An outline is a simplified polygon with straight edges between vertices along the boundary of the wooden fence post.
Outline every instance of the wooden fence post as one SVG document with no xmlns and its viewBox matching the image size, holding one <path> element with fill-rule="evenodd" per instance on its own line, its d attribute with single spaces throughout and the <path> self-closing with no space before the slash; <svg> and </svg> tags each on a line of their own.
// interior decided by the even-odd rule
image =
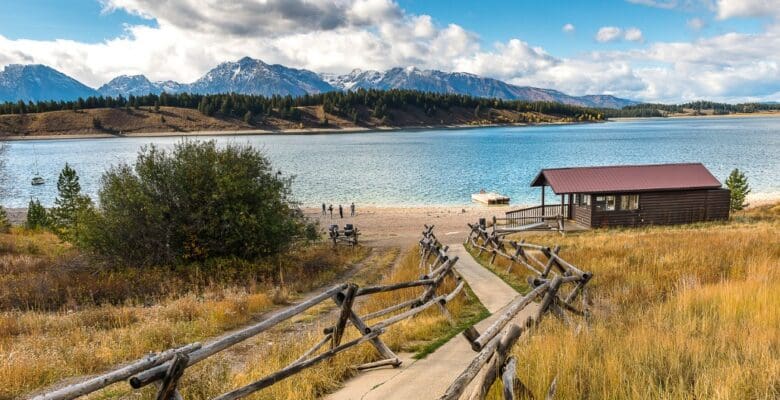
<svg viewBox="0 0 780 400">
<path fill-rule="evenodd" d="M 182 397 L 178 393 L 177 388 L 178 382 L 185 370 L 189 361 L 189 356 L 186 354 L 179 353 L 174 358 L 167 371 L 165 376 L 162 380 L 156 396 L 156 400 L 170 400 Z"/>
</svg>

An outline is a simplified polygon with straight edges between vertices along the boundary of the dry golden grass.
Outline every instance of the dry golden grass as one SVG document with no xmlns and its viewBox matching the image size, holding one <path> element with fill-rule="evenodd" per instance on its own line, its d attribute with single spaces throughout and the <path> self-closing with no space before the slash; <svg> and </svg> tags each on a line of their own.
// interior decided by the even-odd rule
<svg viewBox="0 0 780 400">
<path fill-rule="evenodd" d="M 107 270 L 80 260 L 73 250 L 61 244 L 50 234 L 18 230 L 9 235 L 0 235 L 0 366 L 0 399 L 12 398 L 67 378 L 100 372 L 120 363 L 138 358 L 146 353 L 208 338 L 250 322 L 288 299 L 332 281 L 366 256 L 368 249 L 361 248 L 332 250 L 328 245 L 311 247 L 287 259 L 277 260 L 278 265 L 252 264 L 229 261 L 196 269 L 156 268 L 141 270 L 115 268 Z"/>
<path fill-rule="evenodd" d="M 595 275 L 590 284 L 589 295 L 592 300 L 593 323 L 579 331 L 548 317 L 539 329 L 515 347 L 519 377 L 539 397 L 543 397 L 552 379 L 557 376 L 557 398 L 602 399 L 780 399 L 780 205 L 764 207 L 738 215 L 730 223 L 586 232 L 561 238 L 549 236 L 528 237 L 532 243 L 561 243 L 563 257 Z"/>
<path fill-rule="evenodd" d="M 362 268 L 348 280 L 364 285 L 378 282 L 397 282 L 416 279 L 419 275 L 417 251 L 411 251 L 392 269 L 399 257 L 398 249 L 374 250 L 366 259 L 367 249 L 333 251 L 314 247 L 294 259 L 284 276 L 274 271 L 272 281 L 266 283 L 258 276 L 251 285 L 236 283 L 243 275 L 232 269 L 222 268 L 215 279 L 185 278 L 179 272 L 153 269 L 149 272 L 156 280 L 175 279 L 186 288 L 167 295 L 156 285 L 136 298 L 133 290 L 123 291 L 123 300 L 97 302 L 80 292 L 63 297 L 60 308 L 34 306 L 0 311 L 0 399 L 9 399 L 42 389 L 54 383 L 104 371 L 149 352 L 207 339 L 259 319 L 289 297 L 333 281 L 348 268 L 334 264 L 348 265 L 361 259 Z M 331 302 L 326 302 L 302 315 L 187 370 L 181 387 L 184 398 L 209 398 L 255 380 L 290 363 L 322 337 L 322 328 L 332 325 L 337 314 Z M 73 282 L 73 277 L 52 270 L 63 259 L 74 259 L 79 256 L 48 234 L 16 231 L 0 238 L 0 267 L 4 268 L 3 287 L 39 280 L 64 286 Z M 312 399 L 335 388 L 345 379 L 356 372 L 350 366 L 375 359 L 377 355 L 370 345 L 362 344 L 314 368 L 279 383 L 254 396 L 265 399 Z M 453 329 L 435 306 L 417 317 L 413 323 L 402 322 L 392 327 L 383 338 L 393 350 L 415 351 Z M 359 313 L 367 313 L 419 295 L 421 288 L 376 296 L 358 303 Z M 149 386 L 134 395 L 126 384 L 118 384 L 89 396 L 95 398 L 137 397 L 152 398 L 155 390 Z M 464 307 L 465 299 L 461 297 L 447 305 L 457 320 L 470 317 L 475 307 Z M 93 279 L 81 284 L 101 291 L 115 285 L 102 279 Z M 133 272 L 118 269 L 111 272 L 119 277 L 135 276 Z M 357 337 L 357 330 L 348 329 L 344 341 Z M 442 291 L 454 289 L 454 283 L 447 281 Z M 20 304 L 18 296 L 5 304 Z M 100 274 L 99 270 L 82 266 L 94 274 Z"/>
</svg>

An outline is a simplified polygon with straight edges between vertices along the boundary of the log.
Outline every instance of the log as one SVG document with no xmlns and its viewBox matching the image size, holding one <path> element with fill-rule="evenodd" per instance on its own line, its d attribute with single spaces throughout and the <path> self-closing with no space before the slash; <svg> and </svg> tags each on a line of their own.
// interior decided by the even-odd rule
<svg viewBox="0 0 780 400">
<path fill-rule="evenodd" d="M 473 348 L 473 343 L 480 335 L 479 333 L 474 326 L 471 326 L 463 331 L 462 333 L 463 335 L 472 346 Z"/>
<path fill-rule="evenodd" d="M 498 377 L 501 371 L 509 352 L 519 338 L 525 328 L 522 328 L 516 324 L 512 324 L 502 336 L 497 348 L 495 356 L 489 362 L 481 383 L 475 387 L 470 398 L 472 400 L 478 399 L 483 400 Z"/>
<path fill-rule="evenodd" d="M 305 360 L 321 348 L 332 339 L 332 333 L 327 333 L 320 341 L 311 348 L 304 353 L 291 364 L 296 364 Z"/>
<path fill-rule="evenodd" d="M 371 320 L 376 318 L 399 310 L 408 307 L 421 303 L 421 298 L 416 298 L 403 302 L 372 313 L 367 314 L 361 317 L 364 321 Z M 331 327 L 327 329 L 332 329 Z"/>
<path fill-rule="evenodd" d="M 42 394 L 35 397 L 31 400 L 70 400 L 90 393 L 99 390 L 112 384 L 126 379 L 140 372 L 159 365 L 173 358 L 176 354 L 183 353 L 185 354 L 201 348 L 201 343 L 195 343 L 177 348 L 164 351 L 158 354 L 153 354 L 115 370 L 99 376 L 61 388 L 52 392 Z"/>
<path fill-rule="evenodd" d="M 156 396 L 156 400 L 170 400 L 176 397 L 180 397 L 177 392 L 177 385 L 186 368 L 189 358 L 187 354 L 178 353 L 172 360 L 164 378 L 162 380 Z"/>
<path fill-rule="evenodd" d="M 555 251 L 552 255 L 552 258 L 556 261 L 557 265 L 561 268 L 562 271 L 566 271 L 573 275 L 577 275 L 582 279 L 584 279 L 585 275 L 589 275 L 582 271 L 578 268 L 560 257 Z"/>
<path fill-rule="evenodd" d="M 511 356 L 507 362 L 502 373 L 503 391 L 503 396 L 504 400 L 516 400 L 520 395 L 519 384 L 518 386 L 519 380 L 516 374 L 517 360 L 515 356 Z"/>
<path fill-rule="evenodd" d="M 190 353 L 189 356 L 188 367 L 200 361 L 235 344 L 254 336 L 296 315 L 331 297 L 342 290 L 346 289 L 346 285 L 341 284 L 333 287 L 298 304 L 287 308 L 258 323 L 223 336 L 197 350 Z M 130 378 L 130 384 L 133 388 L 138 389 L 162 378 L 167 370 L 170 363 L 166 363 L 144 371 Z"/>
<path fill-rule="evenodd" d="M 349 316 L 352 311 L 352 307 L 358 285 L 352 284 L 348 284 L 347 288 L 342 292 L 336 295 L 338 298 L 333 300 L 338 303 L 340 299 L 341 305 L 341 310 L 332 335 L 331 348 L 335 348 L 340 344 Z"/>
<path fill-rule="evenodd" d="M 560 246 L 556 246 L 551 250 L 542 250 L 542 253 L 549 259 L 545 265 L 543 272 L 541 276 L 545 278 L 550 274 L 553 265 L 557 265 L 555 257 L 556 253 L 560 250 Z M 563 270 L 563 268 L 559 266 L 559 268 Z"/>
<path fill-rule="evenodd" d="M 397 290 L 406 288 L 422 286 L 429 286 L 435 284 L 435 279 L 423 279 L 421 280 L 397 283 L 393 284 L 364 287 L 357 290 L 356 296 L 364 296 L 370 294 Z"/>
<path fill-rule="evenodd" d="M 476 339 L 472 343 L 472 350 L 479 351 L 503 329 L 509 321 L 513 319 L 520 311 L 526 307 L 538 296 L 548 290 L 550 284 L 545 283 L 537 287 L 524 296 L 519 296 L 514 300 L 510 304 L 498 319 L 492 324 Z"/>
<path fill-rule="evenodd" d="M 496 336 L 486 345 L 470 363 L 464 371 L 455 379 L 442 396 L 439 397 L 439 400 L 458 400 L 469 384 L 479 372 L 482 368 L 494 355 L 496 349 L 501 338 L 500 336 Z"/>
<path fill-rule="evenodd" d="M 370 341 L 373 347 L 386 359 L 398 359 L 394 352 L 388 347 L 377 337 L 372 337 Z M 349 313 L 349 318 L 353 325 L 363 334 L 369 334 L 376 329 L 369 328 L 361 318 L 351 309 Z M 341 303 L 337 297 L 337 304 L 341 305 Z M 396 366 L 400 365 L 400 360 L 399 362 Z"/>
<path fill-rule="evenodd" d="M 537 312 L 534 319 L 536 324 L 540 323 L 542 316 L 547 310 L 552 303 L 554 298 L 557 297 L 557 292 L 562 282 L 562 278 L 560 276 L 556 276 L 549 285 L 549 290 L 547 291 Z"/>
<path fill-rule="evenodd" d="M 292 364 L 276 372 L 266 376 L 254 382 L 219 396 L 214 400 L 232 400 L 241 398 L 264 388 L 272 385 L 284 379 L 335 355 L 349 348 L 369 340 L 375 339 L 385 331 L 377 330 L 338 346 L 310 359 L 301 362 L 296 364 Z"/>
<path fill-rule="evenodd" d="M 435 304 L 437 304 L 447 296 L 442 295 L 426 302 L 419 306 L 406 311 L 389 318 L 381 321 L 370 328 L 372 330 L 379 329 L 383 329 L 388 327 L 400 321 L 411 317 L 425 310 Z"/>
<path fill-rule="evenodd" d="M 394 359 L 386 359 L 373 362 L 366 363 L 352 367 L 355 369 L 360 371 L 389 365 L 394 366 L 400 364 L 401 361 L 396 358 Z"/>
</svg>

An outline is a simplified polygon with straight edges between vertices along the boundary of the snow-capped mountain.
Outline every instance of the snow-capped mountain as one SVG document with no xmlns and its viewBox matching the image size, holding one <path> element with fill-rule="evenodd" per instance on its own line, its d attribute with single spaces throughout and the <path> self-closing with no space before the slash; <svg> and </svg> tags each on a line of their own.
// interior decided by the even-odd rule
<svg viewBox="0 0 780 400">
<path fill-rule="evenodd" d="M 143 75 L 122 75 L 115 78 L 98 88 L 99 93 L 104 96 L 117 97 L 121 95 L 125 97 L 132 95 L 137 96 L 151 94 L 159 94 L 163 92 L 174 93 L 186 91 L 186 86 L 173 81 L 163 81 L 153 82 L 149 80 Z"/>
<path fill-rule="evenodd" d="M 63 100 L 73 100 L 80 97 L 85 98 L 98 95 L 95 90 L 62 73 L 44 65 L 23 65 L 13 64 L 5 67 L 0 73 L 0 102 L 10 101 L 15 102 L 20 100 L 24 101 Z"/>
<path fill-rule="evenodd" d="M 235 62 L 226 62 L 222 63 L 188 86 L 188 90 L 193 93 L 209 94 L 228 93 L 254 94 L 267 96 L 278 95 L 286 95 L 299 96 L 337 90 L 319 77 L 316 73 L 302 69 L 295 69 L 276 64 L 270 65 L 255 59 L 245 57 Z"/>
<path fill-rule="evenodd" d="M 482 97 L 499 98 L 509 100 L 548 101 L 582 106 L 619 108 L 636 102 L 607 95 L 591 95 L 576 97 L 555 90 L 513 85 L 496 79 L 481 77 L 473 74 L 457 72 L 451 73 L 435 70 L 423 70 L 413 67 L 393 68 L 384 72 L 355 70 L 345 75 L 322 75 L 323 79 L 335 87 L 344 90 L 355 90 L 360 88 L 385 90 L 392 89 L 407 89 L 433 92 L 461 94 Z"/>
<path fill-rule="evenodd" d="M 513 85 L 499 80 L 467 73 L 432 70 L 422 70 L 414 67 L 393 68 L 383 72 L 356 69 L 346 75 L 326 74 L 319 75 L 309 70 L 289 68 L 278 64 L 270 65 L 256 59 L 246 57 L 237 61 L 221 63 L 192 84 L 184 84 L 173 81 L 151 81 L 143 75 L 120 76 L 103 85 L 96 91 L 53 69 L 40 65 L 9 65 L 0 75 L 0 101 L 72 100 L 79 97 L 98 96 L 121 96 L 185 92 L 201 94 L 239 93 L 269 96 L 276 95 L 300 96 L 338 90 L 377 89 L 405 89 L 444 93 L 449 93 L 510 100 L 549 101 L 582 106 L 620 108 L 637 102 L 606 95 L 571 96 L 556 90 Z"/>
</svg>

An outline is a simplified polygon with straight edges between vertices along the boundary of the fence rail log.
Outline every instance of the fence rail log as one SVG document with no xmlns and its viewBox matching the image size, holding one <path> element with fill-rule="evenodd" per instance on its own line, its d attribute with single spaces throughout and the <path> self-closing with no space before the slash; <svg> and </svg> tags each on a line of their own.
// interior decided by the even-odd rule
<svg viewBox="0 0 780 400">
<path fill-rule="evenodd" d="M 336 295 L 338 298 L 333 300 L 337 302 L 341 300 L 341 308 L 339 316 L 332 335 L 331 349 L 337 347 L 340 343 L 351 311 L 357 288 L 357 285 L 353 284 L 349 284 L 345 290 Z"/>
<path fill-rule="evenodd" d="M 394 366 L 401 363 L 400 359 L 394 358 L 396 359 L 386 359 L 373 362 L 366 363 L 352 367 L 355 369 L 358 370 L 364 370 L 386 366 L 391 365 L 389 366 Z"/>
<path fill-rule="evenodd" d="M 292 364 L 278 371 L 247 385 L 216 397 L 215 400 L 230 400 L 239 399 L 282 380 L 302 370 L 334 356 L 340 352 L 369 340 L 375 339 L 385 331 L 382 330 L 376 330 L 346 343 L 342 344 L 319 355 L 296 364 Z"/>
<path fill-rule="evenodd" d="M 497 335 L 517 314 L 531 303 L 534 299 L 547 291 L 550 285 L 549 283 L 545 282 L 524 296 L 519 296 L 514 300 L 510 304 L 497 320 L 492 324 L 477 338 L 472 343 L 472 350 L 479 351 Z"/>
<path fill-rule="evenodd" d="M 421 299 L 422 298 L 418 297 L 386 308 L 372 313 L 367 314 L 361 317 L 365 321 L 375 319 L 379 317 L 402 309 L 416 305 L 421 303 Z M 331 327 L 327 329 L 332 329 Z"/>
<path fill-rule="evenodd" d="M 188 345 L 164 351 L 157 354 L 151 354 L 142 359 L 138 360 L 118 369 L 102 375 L 77 383 L 62 388 L 54 391 L 33 397 L 32 400 L 70 400 L 103 388 L 114 383 L 122 381 L 140 372 L 159 365 L 172 359 L 177 353 L 188 353 L 201 348 L 201 343 L 193 343 Z"/>
<path fill-rule="evenodd" d="M 357 291 L 356 296 L 363 296 L 382 292 L 393 291 L 400 289 L 422 286 L 430 286 L 436 283 L 434 279 L 420 279 L 422 280 L 404 282 L 386 285 L 371 286 L 367 287 L 359 288 Z"/>
<path fill-rule="evenodd" d="M 470 399 L 473 400 L 483 400 L 496 380 L 500 375 L 502 369 L 508 356 L 509 352 L 519 338 L 525 328 L 521 328 L 518 324 L 512 324 L 502 335 L 497 347 L 494 355 L 487 364 L 483 378 L 479 384 L 475 386 Z"/>
<path fill-rule="evenodd" d="M 469 384 L 476 376 L 482 368 L 494 355 L 495 349 L 496 349 L 501 338 L 500 336 L 496 336 L 490 340 L 470 363 L 467 367 L 453 382 L 448 388 L 443 395 L 439 397 L 439 400 L 458 400 Z"/>
<path fill-rule="evenodd" d="M 262 332 L 304 311 L 325 300 L 330 298 L 337 293 L 345 289 L 347 285 L 341 284 L 335 286 L 296 305 L 285 309 L 256 324 L 226 335 L 190 353 L 189 353 L 188 367 L 200 361 L 235 344 L 245 340 Z M 169 362 L 141 372 L 130 378 L 130 384 L 133 388 L 138 389 L 162 378 L 169 366 Z"/>
</svg>

